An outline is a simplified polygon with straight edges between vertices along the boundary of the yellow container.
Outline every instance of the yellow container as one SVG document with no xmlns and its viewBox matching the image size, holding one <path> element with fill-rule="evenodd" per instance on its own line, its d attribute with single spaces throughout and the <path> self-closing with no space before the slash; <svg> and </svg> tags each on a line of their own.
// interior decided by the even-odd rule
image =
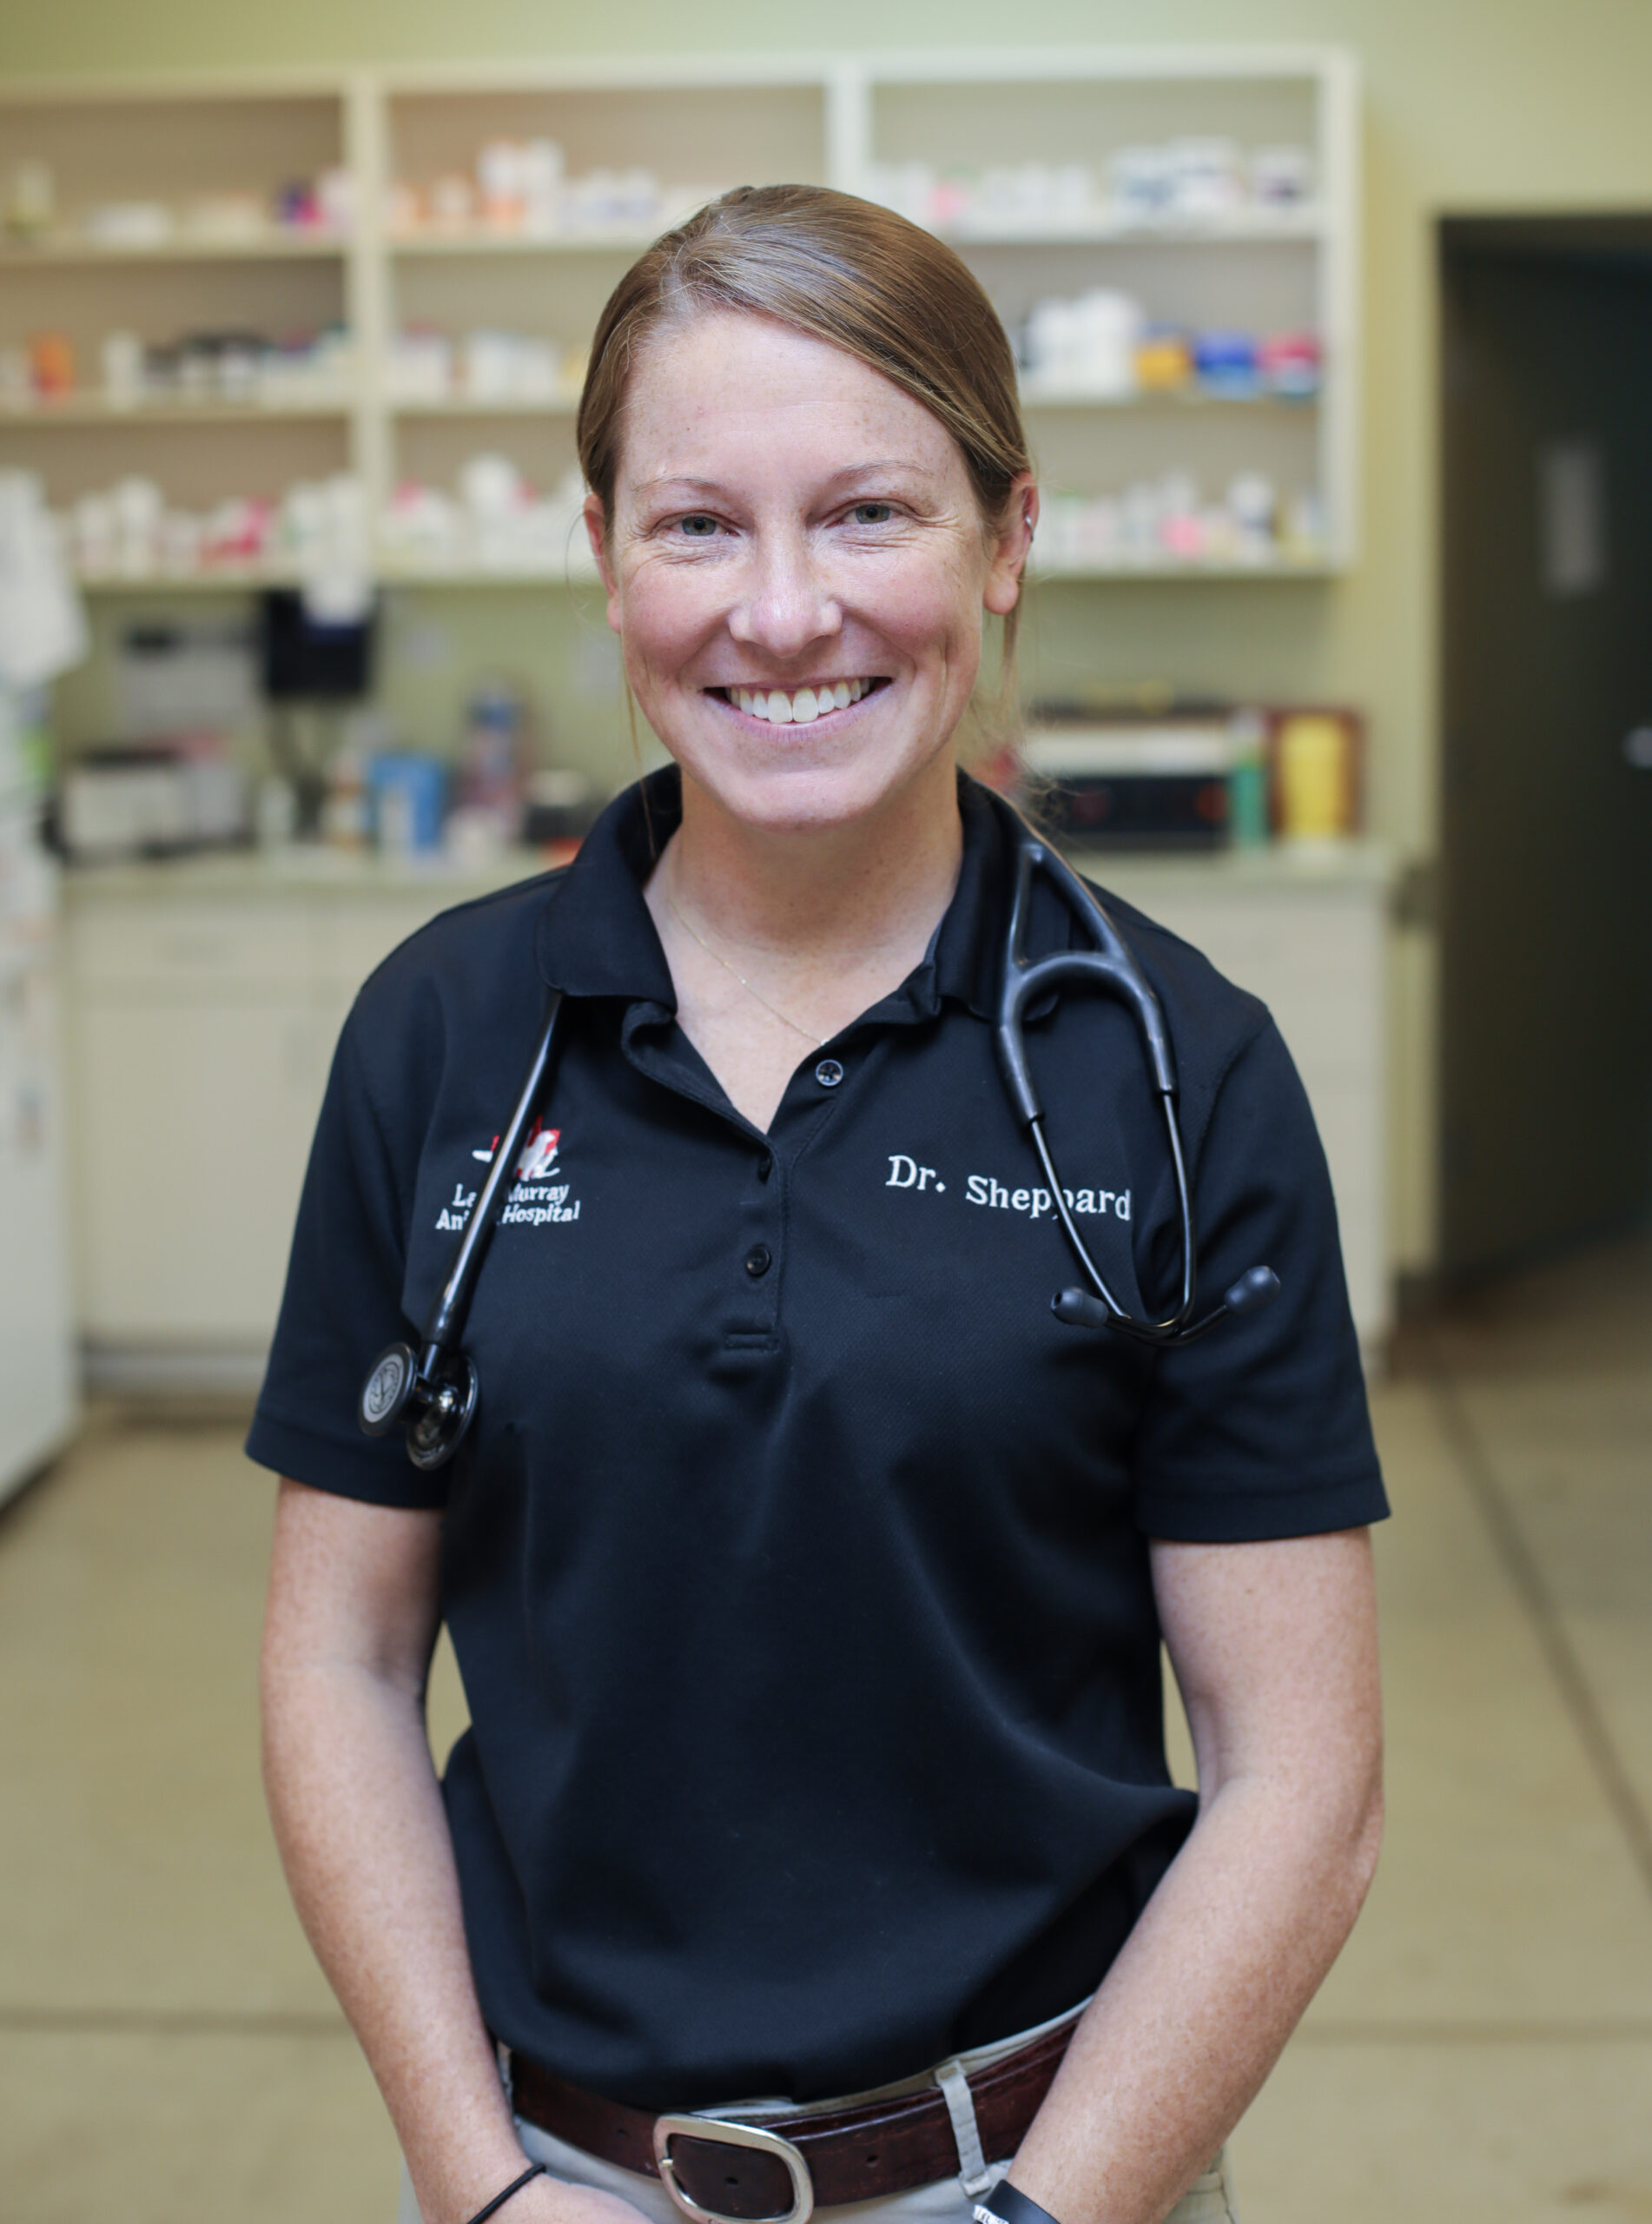
<svg viewBox="0 0 1652 2224">
<path fill-rule="evenodd" d="M 1285 840 L 1324 840 L 1345 837 L 1352 831 L 1353 807 L 1352 738 L 1347 720 L 1330 713 L 1305 712 L 1288 714 L 1279 723 L 1276 744 L 1276 773 L 1279 834 Z"/>
</svg>

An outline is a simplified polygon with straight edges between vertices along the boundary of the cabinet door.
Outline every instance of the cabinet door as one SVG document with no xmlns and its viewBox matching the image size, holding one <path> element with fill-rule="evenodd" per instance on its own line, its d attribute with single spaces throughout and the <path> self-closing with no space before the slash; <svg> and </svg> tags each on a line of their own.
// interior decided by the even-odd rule
<svg viewBox="0 0 1652 2224">
<path fill-rule="evenodd" d="M 1226 976 L 1267 1003 L 1298 1067 L 1325 1148 L 1336 1199 L 1351 1304 L 1362 1343 L 1374 1357 L 1392 1328 L 1386 1236 L 1384 930 L 1379 890 L 1242 890 L 1193 894 L 1138 886 L 1120 871 L 1109 876 L 1118 890 L 1204 952 Z"/>
<path fill-rule="evenodd" d="M 76 1410 L 65 1181 L 65 1148 L 55 972 L 43 951 L 8 948 L 0 927 L 0 1222 L 4 1267 L 0 1273 L 0 1499 L 36 1467 L 70 1433 Z"/>
<path fill-rule="evenodd" d="M 301 1182 L 321 1094 L 324 1049 L 308 993 L 297 985 L 237 999 L 111 1000 L 106 994 L 83 1001 L 74 1029 L 78 1264 L 83 1328 L 104 1340 L 262 1348 L 273 1331 Z"/>
</svg>

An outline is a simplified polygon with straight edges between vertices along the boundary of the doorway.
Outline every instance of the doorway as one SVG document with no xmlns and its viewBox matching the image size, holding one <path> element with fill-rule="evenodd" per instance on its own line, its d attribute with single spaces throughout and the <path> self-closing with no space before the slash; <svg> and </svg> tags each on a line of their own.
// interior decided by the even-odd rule
<svg viewBox="0 0 1652 2224">
<path fill-rule="evenodd" d="M 1643 1222 L 1652 1210 L 1652 217 L 1447 220 L 1441 227 L 1444 533 L 1441 1264 L 1457 1282 Z"/>
</svg>

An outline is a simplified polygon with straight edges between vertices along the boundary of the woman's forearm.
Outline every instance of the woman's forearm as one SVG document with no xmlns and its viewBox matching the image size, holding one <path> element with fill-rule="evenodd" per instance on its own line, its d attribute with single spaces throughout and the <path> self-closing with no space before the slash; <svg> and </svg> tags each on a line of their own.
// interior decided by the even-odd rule
<svg viewBox="0 0 1652 2224">
<path fill-rule="evenodd" d="M 1268 2074 L 1351 1929 L 1371 1877 L 1380 1830 L 1380 1792 L 1374 1771 L 1365 1797 L 1337 1803 L 1330 1813 L 1306 1813 L 1285 1786 L 1239 1777 L 1227 1784 L 1204 1812 L 1080 2023 L 1057 2082 L 1020 2149 L 1011 2180 L 1064 2224 L 1158 2224 L 1215 2155 Z"/>
<path fill-rule="evenodd" d="M 522 2157 L 477 2000 L 466 1944 L 452 1844 L 427 1744 L 420 1692 L 367 1667 L 344 1661 L 291 1661 L 267 1645 L 263 1678 L 265 1784 L 286 1873 L 304 1929 L 360 2040 L 394 2122 L 427 2224 L 467 2218 L 522 2167 Z"/>
<path fill-rule="evenodd" d="M 1152 1545 L 1155 1597 L 1195 1745 L 1200 1787 L 1199 1817 L 1080 2023 L 1062 2068 L 1014 2162 L 1012 2181 L 1065 2224 L 1157 2224 L 1213 2157 L 1265 2079 L 1346 1937 L 1371 1881 L 1381 1831 L 1381 1712 L 1370 1537 L 1358 1530 L 1244 1545 Z"/>
</svg>

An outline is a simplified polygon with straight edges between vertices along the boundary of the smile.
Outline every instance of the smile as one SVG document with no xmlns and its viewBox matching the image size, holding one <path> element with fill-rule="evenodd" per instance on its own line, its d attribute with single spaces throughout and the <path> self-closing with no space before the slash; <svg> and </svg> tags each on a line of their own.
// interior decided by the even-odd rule
<svg viewBox="0 0 1652 2224">
<path fill-rule="evenodd" d="M 809 724 L 834 712 L 844 710 L 888 683 L 880 678 L 823 681 L 790 691 L 776 689 L 763 690 L 737 685 L 715 688 L 709 691 L 746 714 L 772 725 Z"/>
</svg>

